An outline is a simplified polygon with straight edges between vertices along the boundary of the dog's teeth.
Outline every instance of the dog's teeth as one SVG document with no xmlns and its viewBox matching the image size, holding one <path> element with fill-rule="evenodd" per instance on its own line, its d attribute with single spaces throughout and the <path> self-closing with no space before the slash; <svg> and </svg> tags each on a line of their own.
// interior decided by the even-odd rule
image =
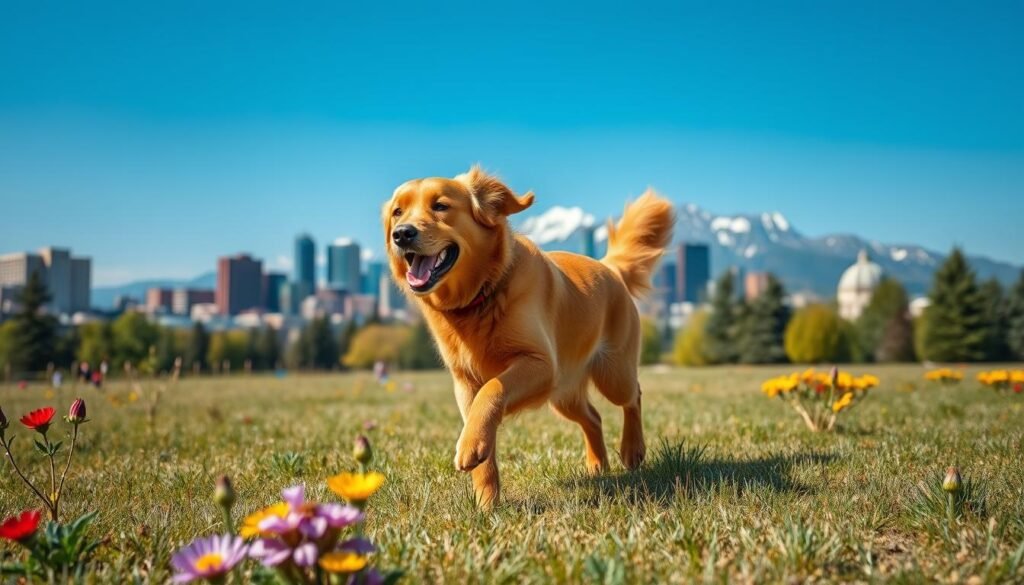
<svg viewBox="0 0 1024 585">
<path fill-rule="evenodd" d="M 447 252 L 447 249 L 444 250 L 443 249 L 439 256 L 439 262 L 444 260 L 446 256 Z"/>
<path fill-rule="evenodd" d="M 443 252 L 442 254 L 437 257 L 433 266 L 433 268 L 435 268 L 439 266 L 442 262 L 444 258 Z"/>
</svg>

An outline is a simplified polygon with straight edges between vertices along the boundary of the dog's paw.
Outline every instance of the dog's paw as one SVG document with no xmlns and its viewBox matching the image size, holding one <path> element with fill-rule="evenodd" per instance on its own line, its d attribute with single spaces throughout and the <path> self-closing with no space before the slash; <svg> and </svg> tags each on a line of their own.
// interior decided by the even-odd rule
<svg viewBox="0 0 1024 585">
<path fill-rule="evenodd" d="M 457 470 L 467 472 L 472 470 L 488 459 L 493 451 L 493 442 L 480 438 L 463 436 L 457 444 L 454 463 Z"/>
<path fill-rule="evenodd" d="M 644 461 L 646 453 L 645 443 L 641 440 L 637 441 L 624 442 L 620 448 L 620 455 L 623 465 L 630 470 L 638 468 Z"/>
</svg>

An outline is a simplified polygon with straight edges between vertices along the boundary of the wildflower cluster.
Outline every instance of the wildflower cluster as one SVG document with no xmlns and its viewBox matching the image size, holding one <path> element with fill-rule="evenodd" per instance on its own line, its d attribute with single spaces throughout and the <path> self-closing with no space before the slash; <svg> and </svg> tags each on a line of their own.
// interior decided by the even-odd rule
<svg viewBox="0 0 1024 585">
<path fill-rule="evenodd" d="M 963 380 L 964 376 L 963 372 L 959 370 L 955 370 L 948 368 L 941 368 L 931 370 L 925 373 L 924 377 L 926 381 L 937 383 L 943 385 L 952 385 L 957 384 Z"/>
<path fill-rule="evenodd" d="M 97 514 L 87 514 L 66 525 L 58 524 L 61 497 L 79 435 L 79 426 L 87 421 L 85 401 L 79 398 L 72 403 L 64 420 L 72 426 L 71 441 L 61 472 L 58 457 L 64 441 L 51 441 L 50 436 L 55 410 L 51 407 L 44 407 L 25 414 L 19 420 L 24 427 L 40 435 L 34 442 L 35 448 L 47 459 L 49 470 L 49 488 L 42 487 L 31 480 L 16 460 L 12 447 L 16 436 L 6 436 L 10 423 L 0 407 L 0 442 L 14 472 L 41 502 L 51 519 L 42 531 L 43 510 L 29 509 L 0 522 L 0 539 L 14 542 L 28 551 L 27 559 L 22 563 L 13 563 L 2 568 L 0 574 L 21 575 L 28 580 L 57 573 L 76 578 L 81 577 L 89 559 L 100 542 L 86 539 L 87 529 Z"/>
<path fill-rule="evenodd" d="M 40 438 L 34 441 L 35 448 L 48 459 L 50 474 L 50 489 L 45 491 L 29 479 L 18 464 L 11 449 L 16 436 L 5 436 L 10 423 L 0 407 L 0 442 L 16 474 L 39 499 L 49 512 L 50 518 L 54 523 L 58 520 L 60 500 L 65 480 L 70 467 L 78 437 L 80 425 L 89 421 L 86 417 L 86 406 L 83 399 L 79 398 L 72 402 L 64 421 L 72 426 L 71 441 L 63 471 L 58 475 L 59 464 L 57 458 L 64 441 L 52 442 L 48 436 L 55 413 L 54 407 L 44 407 L 25 414 L 19 420 L 23 426 L 39 434 Z"/>
<path fill-rule="evenodd" d="M 762 384 L 761 391 L 771 398 L 777 397 L 786 401 L 794 408 L 811 431 L 833 430 L 838 414 L 858 403 L 866 397 L 868 390 L 880 384 L 877 377 L 869 374 L 855 376 L 847 372 L 842 372 L 834 368 L 828 372 L 818 372 L 812 368 L 802 372 L 796 372 L 767 380 Z"/>
<path fill-rule="evenodd" d="M 365 471 L 372 456 L 368 440 L 361 436 L 356 442 L 354 455 L 361 468 L 360 473 L 342 473 L 327 480 L 328 487 L 344 499 L 345 503 L 321 503 L 307 500 L 304 484 L 283 489 L 281 501 L 250 514 L 243 520 L 238 536 L 233 535 L 230 511 L 237 498 L 229 480 L 221 478 L 217 483 L 213 498 L 224 511 L 229 533 L 196 540 L 172 556 L 171 564 L 176 571 L 175 582 L 183 583 L 201 579 L 212 583 L 221 582 L 246 558 L 257 560 L 264 566 L 275 570 L 282 580 L 288 583 L 384 584 L 396 581 L 401 573 L 390 573 L 386 577 L 370 565 L 370 556 L 377 548 L 364 536 L 360 526 L 366 516 L 366 502 L 385 483 L 383 474 Z"/>
<path fill-rule="evenodd" d="M 978 381 L 984 385 L 997 390 L 1011 390 L 1015 393 L 1020 393 L 1024 392 L 1024 370 L 1012 370 L 1002 369 L 980 372 L 977 376 Z"/>
</svg>

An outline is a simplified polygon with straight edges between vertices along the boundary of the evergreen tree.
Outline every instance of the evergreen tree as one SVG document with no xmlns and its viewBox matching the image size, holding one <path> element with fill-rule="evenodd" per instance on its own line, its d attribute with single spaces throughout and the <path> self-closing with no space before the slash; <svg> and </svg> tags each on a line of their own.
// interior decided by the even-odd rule
<svg viewBox="0 0 1024 585">
<path fill-rule="evenodd" d="M 248 362 L 253 370 L 261 370 L 265 368 L 263 359 L 259 349 L 260 329 L 253 327 L 248 329 L 246 333 L 245 356 L 244 361 Z"/>
<path fill-rule="evenodd" d="M 784 345 L 784 334 L 790 313 L 784 302 L 785 291 L 779 280 L 769 273 L 765 290 L 747 306 L 740 324 L 737 347 L 739 361 L 747 364 L 764 363 L 777 363 L 787 361 Z"/>
<path fill-rule="evenodd" d="M 736 362 L 739 354 L 737 346 L 737 339 L 739 331 L 739 320 L 742 311 L 735 292 L 735 278 L 733 272 L 729 269 L 717 280 L 711 303 L 711 310 L 706 323 L 704 352 L 709 362 L 715 364 Z"/>
<path fill-rule="evenodd" d="M 261 358 L 262 367 L 269 369 L 276 369 L 280 360 L 280 350 L 277 331 L 271 327 L 266 327 L 261 331 L 257 346 L 257 352 Z"/>
<path fill-rule="evenodd" d="M 57 332 L 57 321 L 52 315 L 46 314 L 44 306 L 52 299 L 38 272 L 32 272 L 26 284 L 15 298 L 19 309 L 11 320 L 14 324 L 9 339 L 8 359 L 14 372 L 31 372 L 44 371 L 53 359 Z"/>
<path fill-rule="evenodd" d="M 1008 295 L 1006 311 L 1006 334 L 1007 344 L 1012 354 L 1013 359 L 1024 360 L 1024 271 L 1023 269 L 1018 280 Z"/>
<path fill-rule="evenodd" d="M 318 369 L 332 369 L 339 361 L 338 348 L 327 317 L 312 319 L 307 329 L 308 334 L 307 341 L 309 348 L 309 366 Z"/>
<path fill-rule="evenodd" d="M 648 318 L 641 318 L 641 342 L 640 363 L 644 365 L 655 364 L 661 362 L 662 334 L 654 321 Z"/>
<path fill-rule="evenodd" d="M 985 358 L 985 345 L 989 335 L 986 320 L 984 300 L 978 288 L 973 272 L 959 248 L 954 248 L 951 254 L 935 274 L 930 294 L 931 304 L 926 310 L 924 316 L 926 320 L 923 345 L 925 359 L 941 362 L 981 361 Z"/>
<path fill-rule="evenodd" d="M 857 353 L 866 360 L 887 361 L 879 358 L 879 350 L 887 331 L 892 323 L 893 335 L 901 335 L 898 329 L 903 321 L 909 328 L 909 321 L 897 319 L 900 315 L 905 317 L 909 310 L 908 306 L 909 300 L 904 288 L 897 280 L 886 277 L 879 284 L 873 293 L 869 303 L 855 323 L 857 348 Z M 886 352 L 905 355 L 901 348 L 889 347 Z"/>
<path fill-rule="evenodd" d="M 874 360 L 880 362 L 909 362 L 915 359 L 913 326 L 908 310 L 894 314 L 883 329 L 882 336 L 874 352 Z"/>
<path fill-rule="evenodd" d="M 984 347 L 985 359 L 989 361 L 1004 361 L 1010 359 L 1010 352 L 1007 341 L 1008 326 L 1007 322 L 1008 308 L 1002 287 L 998 280 L 992 278 L 983 283 L 979 288 L 982 299 L 986 332 Z"/>
<path fill-rule="evenodd" d="M 425 322 L 421 321 L 413 327 L 411 333 L 403 344 L 398 355 L 398 365 L 403 368 L 417 370 L 440 368 L 442 364 L 432 338 Z"/>
<path fill-rule="evenodd" d="M 339 362 L 344 368 L 344 358 L 348 353 L 355 338 L 359 330 L 359 326 L 355 319 L 350 319 L 346 324 L 339 336 L 338 343 Z"/>
<path fill-rule="evenodd" d="M 207 365 L 207 355 L 209 351 L 209 335 L 201 322 L 194 321 L 185 352 L 185 363 L 190 368 L 195 368 L 194 364 L 199 364 L 200 369 L 206 369 Z"/>
</svg>

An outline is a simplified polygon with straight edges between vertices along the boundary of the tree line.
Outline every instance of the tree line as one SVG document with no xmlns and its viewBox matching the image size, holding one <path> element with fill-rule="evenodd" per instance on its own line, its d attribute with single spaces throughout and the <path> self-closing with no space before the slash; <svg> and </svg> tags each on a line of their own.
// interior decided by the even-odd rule
<svg viewBox="0 0 1024 585">
<path fill-rule="evenodd" d="M 734 273 L 726 272 L 717 281 L 708 309 L 698 310 L 676 336 L 671 357 L 682 366 L 739 363 L 906 362 L 920 360 L 951 362 L 1011 361 L 1024 359 L 1024 272 L 1008 292 L 995 278 L 980 283 L 962 252 L 955 248 L 936 273 L 928 296 L 930 303 L 919 318 L 911 319 L 907 292 L 896 279 L 883 278 L 860 317 L 852 323 L 839 317 L 835 304 L 815 303 L 793 311 L 785 305 L 785 289 L 774 276 L 769 275 L 766 290 L 749 303 L 737 296 Z"/>
<path fill-rule="evenodd" d="M 379 359 L 401 368 L 420 369 L 440 366 L 437 354 L 425 325 L 387 324 L 375 317 L 361 327 L 351 320 L 337 329 L 325 318 L 317 318 L 294 331 L 279 331 L 269 327 L 223 331 L 210 331 L 198 321 L 189 328 L 163 327 L 137 312 L 125 312 L 112 321 L 94 322 L 62 328 L 56 318 L 42 310 L 51 298 L 43 282 L 33 274 L 17 298 L 18 310 L 10 319 L 0 324 L 0 367 L 5 366 L 9 374 L 21 376 L 57 368 L 68 369 L 76 362 L 86 362 L 95 366 L 106 361 L 111 372 L 120 372 L 128 362 L 137 367 L 144 366 L 158 372 L 169 371 L 179 357 L 186 372 L 227 372 L 271 370 L 281 368 L 312 370 L 371 367 Z"/>
</svg>

